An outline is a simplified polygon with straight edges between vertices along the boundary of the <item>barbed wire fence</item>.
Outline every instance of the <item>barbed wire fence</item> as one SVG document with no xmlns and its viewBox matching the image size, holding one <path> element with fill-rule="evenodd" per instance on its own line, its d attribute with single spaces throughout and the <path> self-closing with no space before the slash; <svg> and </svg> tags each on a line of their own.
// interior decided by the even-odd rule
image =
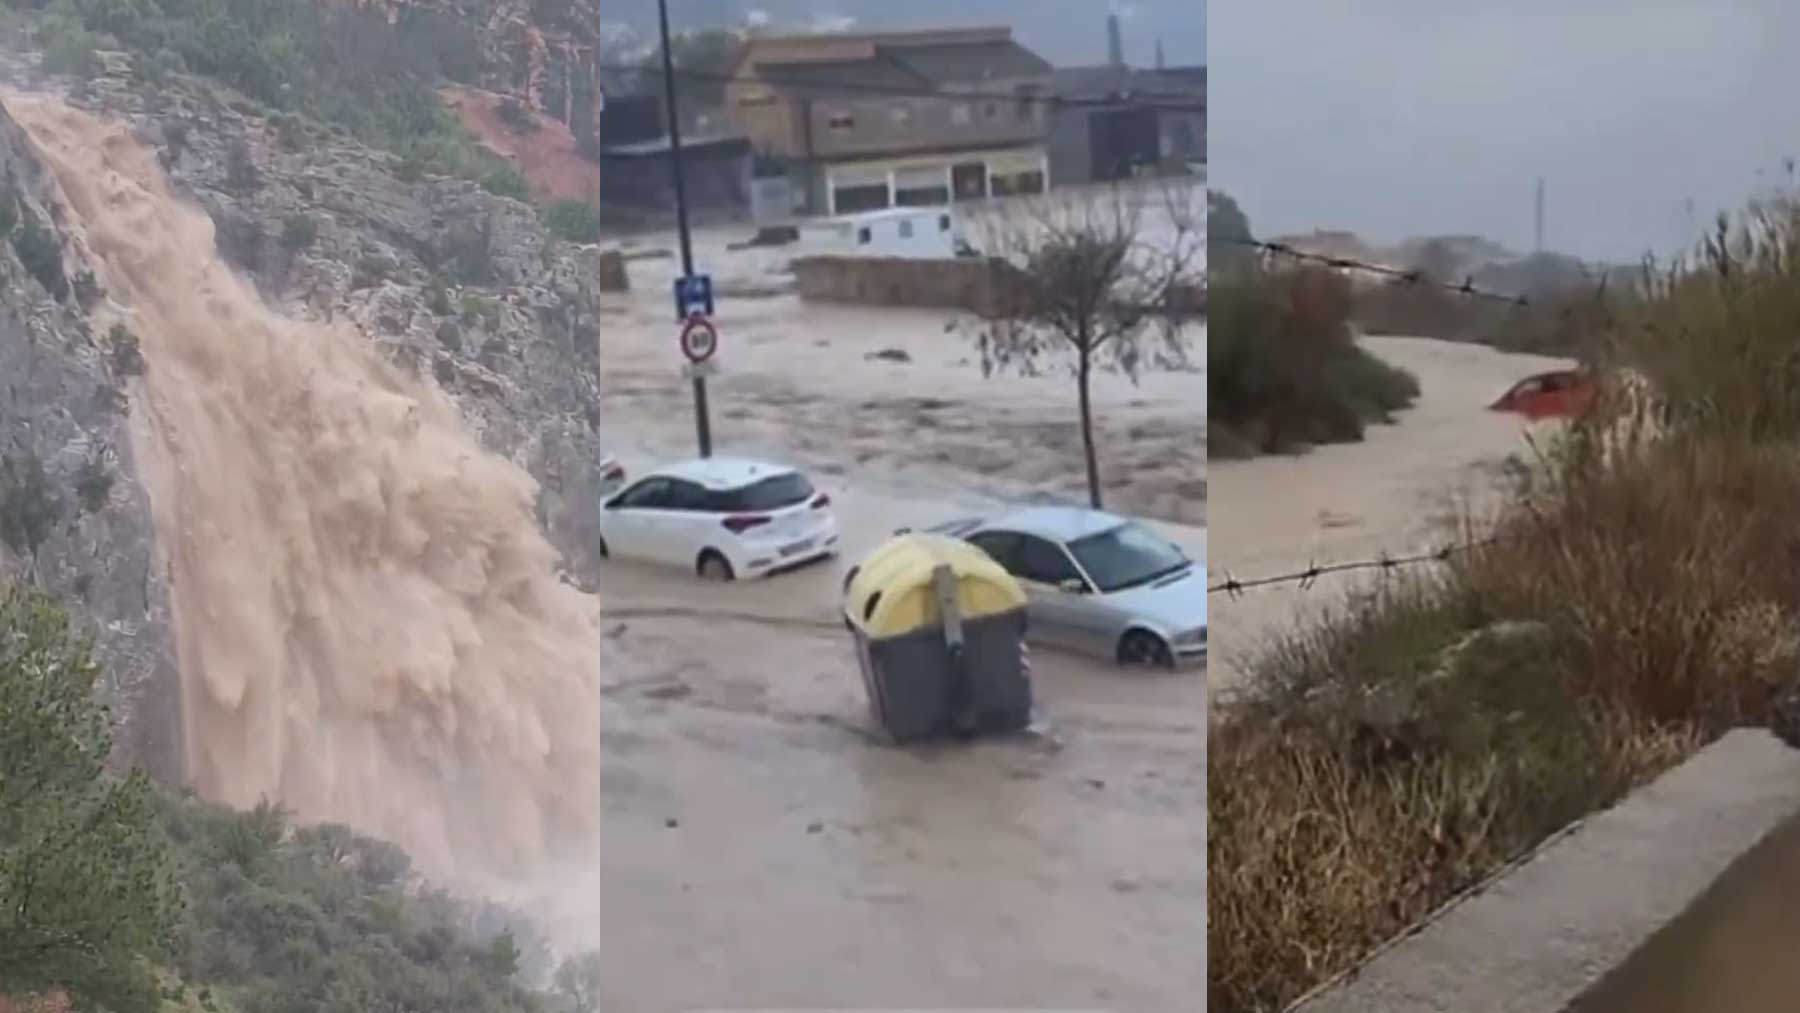
<svg viewBox="0 0 1800 1013">
<path fill-rule="evenodd" d="M 1267 259 L 1282 259 L 1340 270 L 1354 271 L 1379 277 L 1384 277 L 1401 284 L 1438 289 L 1478 299 L 1525 307 L 1533 304 L 1527 296 L 1500 292 L 1477 287 L 1469 275 L 1461 283 L 1439 279 L 1418 268 L 1404 268 L 1347 257 L 1302 250 L 1290 244 L 1239 237 L 1208 239 L 1212 243 L 1255 250 Z"/>
<path fill-rule="evenodd" d="M 1384 554 L 1361 560 L 1310 565 L 1303 569 L 1280 574 L 1248 579 L 1239 579 L 1227 573 L 1224 578 L 1208 585 L 1208 594 L 1222 594 L 1237 597 L 1250 590 L 1290 584 L 1298 585 L 1301 590 L 1309 589 L 1323 576 L 1364 571 L 1379 571 L 1385 574 L 1427 565 L 1448 563 L 1460 555 L 1498 544 L 1506 540 L 1502 535 L 1444 545 L 1429 551 L 1399 556 Z"/>
</svg>

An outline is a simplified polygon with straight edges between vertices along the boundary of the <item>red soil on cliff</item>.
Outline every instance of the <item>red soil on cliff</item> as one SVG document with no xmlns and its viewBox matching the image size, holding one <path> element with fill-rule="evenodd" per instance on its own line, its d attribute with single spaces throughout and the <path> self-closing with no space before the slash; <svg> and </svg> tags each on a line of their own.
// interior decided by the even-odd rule
<svg viewBox="0 0 1800 1013">
<path fill-rule="evenodd" d="M 599 165 L 579 152 L 574 134 L 562 123 L 533 113 L 537 129 L 521 129 L 506 121 L 500 110 L 507 96 L 465 87 L 453 87 L 439 92 L 450 108 L 483 144 L 513 163 L 537 197 L 555 200 L 578 200 L 593 204 L 598 202 Z"/>
</svg>

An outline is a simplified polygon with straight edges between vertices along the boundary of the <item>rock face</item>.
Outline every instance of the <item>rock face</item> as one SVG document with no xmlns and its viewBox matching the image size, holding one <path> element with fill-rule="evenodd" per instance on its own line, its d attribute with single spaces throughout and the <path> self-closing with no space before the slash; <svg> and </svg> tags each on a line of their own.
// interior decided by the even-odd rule
<svg viewBox="0 0 1800 1013">
<path fill-rule="evenodd" d="M 526 469 L 539 483 L 538 519 L 563 559 L 567 580 L 592 591 L 598 564 L 598 342 L 599 248 L 577 246 L 549 237 L 529 205 L 488 194 L 474 183 L 446 178 L 401 179 L 395 158 L 340 140 L 320 127 L 292 120 L 273 123 L 208 84 L 180 78 L 152 88 L 127 77 L 119 60 L 108 58 L 109 71 L 72 99 L 79 106 L 123 117 L 158 151 L 173 181 L 213 217 L 220 252 L 254 281 L 269 303 L 290 316 L 354 320 L 393 361 L 444 390 L 481 444 Z M 109 693 L 124 724 L 119 752 L 164 777 L 179 777 L 179 708 L 168 621 L 148 504 L 129 453 L 129 351 L 116 351 L 86 320 L 75 292 L 57 302 L 9 244 L 0 245 L 0 450 L 18 471 L 37 460 L 62 509 L 34 556 L 38 579 L 72 601 L 85 602 L 116 683 Z M 50 227 L 58 214 L 22 131 L 0 113 L 0 181 L 16 179 L 22 213 Z M 74 490 L 97 468 L 114 477 L 107 496 L 87 510 Z M 34 553 L 0 544 L 0 569 L 29 575 Z M 72 260 L 65 269 L 72 282 L 84 268 Z"/>
<path fill-rule="evenodd" d="M 107 666 L 103 691 L 118 726 L 116 754 L 166 779 L 182 775 L 180 696 L 172 644 L 165 569 L 158 560 L 147 492 L 139 482 L 129 435 L 130 386 L 135 368 L 128 349 L 115 349 L 89 326 L 74 291 L 59 302 L 24 261 L 58 264 L 70 279 L 79 279 L 80 268 L 62 252 L 48 180 L 28 155 L 23 131 L 0 111 L 0 226 L 11 222 L 0 245 L 0 533 L 0 574 L 11 580 L 34 581 L 68 602 L 86 632 L 94 636 Z M 20 254 L 27 228 L 55 244 L 52 261 Z"/>
</svg>

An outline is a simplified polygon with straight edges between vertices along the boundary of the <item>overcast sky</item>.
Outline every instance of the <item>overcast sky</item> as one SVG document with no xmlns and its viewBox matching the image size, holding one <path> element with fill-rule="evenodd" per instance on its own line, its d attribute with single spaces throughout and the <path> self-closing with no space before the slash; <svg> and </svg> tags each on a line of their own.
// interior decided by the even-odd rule
<svg viewBox="0 0 1800 1013">
<path fill-rule="evenodd" d="M 1135 65 L 1152 66 L 1157 39 L 1161 39 L 1170 65 L 1195 65 L 1205 63 L 1207 0 L 992 0 L 687 0 L 668 0 L 673 31 L 689 27 L 736 27 L 752 17 L 766 18 L 772 24 L 797 28 L 923 28 L 950 25 L 1007 24 L 1023 44 L 1057 65 L 1102 64 L 1106 58 L 1105 19 L 1110 6 L 1120 10 L 1127 61 Z M 641 34 L 652 35 L 656 26 L 656 0 L 602 0 L 601 21 L 628 25 Z"/>
<path fill-rule="evenodd" d="M 1631 261 L 1649 248 L 1665 253 L 1687 248 L 1718 210 L 1733 210 L 1786 177 L 1783 160 L 1800 152 L 1800 4 L 1793 0 L 1547 0 L 1218 0 L 1210 9 L 1209 151 L 1211 183 L 1239 200 L 1257 235 L 1345 228 L 1382 242 L 1420 234 L 1479 233 L 1526 252 L 1532 246 L 1534 178 L 1546 178 L 1546 247 L 1590 258 Z"/>
</svg>

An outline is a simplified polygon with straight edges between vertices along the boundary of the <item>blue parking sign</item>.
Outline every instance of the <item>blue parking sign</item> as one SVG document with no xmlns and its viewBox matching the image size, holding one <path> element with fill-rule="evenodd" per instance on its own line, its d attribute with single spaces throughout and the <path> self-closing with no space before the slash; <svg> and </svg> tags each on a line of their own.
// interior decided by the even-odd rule
<svg viewBox="0 0 1800 1013">
<path fill-rule="evenodd" d="M 714 305 L 712 289 L 712 280 L 710 275 L 701 274 L 678 277 L 674 282 L 674 291 L 677 322 L 685 321 L 694 313 L 701 313 L 708 317 L 714 315 Z"/>
</svg>

